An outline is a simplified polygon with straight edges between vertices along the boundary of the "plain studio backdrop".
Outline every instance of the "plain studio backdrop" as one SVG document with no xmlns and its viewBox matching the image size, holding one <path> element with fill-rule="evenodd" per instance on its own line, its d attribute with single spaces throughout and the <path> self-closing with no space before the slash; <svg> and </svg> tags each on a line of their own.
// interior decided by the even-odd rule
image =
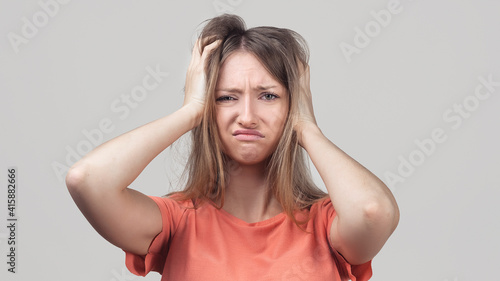
<svg viewBox="0 0 500 281">
<path fill-rule="evenodd" d="M 170 1 L 71 1 L 64 0 L 14 1 L 2 0 L 0 6 L 0 132 L 0 179 L 0 280 L 160 280 L 156 272 L 143 279 L 133 276 L 125 269 L 123 252 L 100 237 L 90 226 L 71 199 L 64 182 L 67 168 L 88 151 L 101 143 L 178 109 L 182 105 L 185 75 L 200 23 L 223 12 L 234 13 L 243 17 L 249 27 L 266 25 L 289 28 L 298 32 L 308 41 L 311 53 L 311 84 L 317 121 L 327 137 L 383 180 L 393 191 L 401 209 L 401 220 L 397 229 L 373 262 L 374 280 L 443 281 L 494 280 L 500 260 L 499 180 L 500 37 L 500 3 L 496 1 L 468 1 L 380 0 L 363 3 L 348 1 L 256 1 L 242 0 Z M 150 195 L 162 195 L 182 187 L 178 177 L 182 170 L 187 141 L 183 141 L 159 155 L 130 187 Z M 8 229 L 8 170 L 11 166 L 17 168 L 16 180 L 15 231 Z M 12 239 L 16 241 L 14 264 L 8 264 Z M 324 189 L 317 172 L 312 168 L 315 181 Z M 15 265 L 16 274 L 8 272 Z"/>
</svg>

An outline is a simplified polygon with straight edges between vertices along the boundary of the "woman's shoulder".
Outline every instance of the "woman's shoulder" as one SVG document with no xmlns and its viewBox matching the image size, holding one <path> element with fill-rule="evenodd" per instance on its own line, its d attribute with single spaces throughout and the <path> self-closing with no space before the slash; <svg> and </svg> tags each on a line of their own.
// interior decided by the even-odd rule
<svg viewBox="0 0 500 281">
<path fill-rule="evenodd" d="M 163 196 L 149 196 L 158 204 L 166 205 L 170 208 L 189 209 L 193 210 L 200 208 L 205 205 L 209 205 L 211 204 L 208 200 L 204 200 L 199 198 L 191 198 L 187 196 L 182 192 L 171 193 Z"/>
<path fill-rule="evenodd" d="M 311 224 L 316 224 L 320 223 L 322 225 L 327 224 L 335 217 L 336 213 L 331 201 L 330 197 L 326 196 L 316 200 L 307 208 L 302 209 L 297 215 L 296 213 L 296 218 L 300 218 L 299 220 L 303 219 Z"/>
<path fill-rule="evenodd" d="M 326 196 L 315 200 L 307 209 L 311 212 L 315 212 L 320 211 L 326 209 L 332 209 L 333 211 L 333 206 L 331 200 L 329 196 Z"/>
<path fill-rule="evenodd" d="M 175 194 L 170 194 L 162 196 L 148 196 L 156 203 L 160 209 L 161 210 L 177 211 L 181 211 L 194 208 L 194 205 L 193 200 L 182 198 L 184 197 L 180 194 L 174 193 Z"/>
</svg>

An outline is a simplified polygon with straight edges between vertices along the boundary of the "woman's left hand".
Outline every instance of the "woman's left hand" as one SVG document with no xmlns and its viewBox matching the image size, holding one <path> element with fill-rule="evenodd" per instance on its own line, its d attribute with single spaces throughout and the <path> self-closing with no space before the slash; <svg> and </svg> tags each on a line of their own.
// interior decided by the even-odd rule
<svg viewBox="0 0 500 281">
<path fill-rule="evenodd" d="M 312 96 L 310 88 L 310 74 L 309 65 L 299 63 L 299 75 L 298 110 L 295 122 L 294 129 L 296 131 L 299 142 L 299 144 L 303 146 L 302 139 L 302 134 L 305 128 L 311 125 L 317 127 L 316 119 L 315 119 L 313 107 Z"/>
</svg>

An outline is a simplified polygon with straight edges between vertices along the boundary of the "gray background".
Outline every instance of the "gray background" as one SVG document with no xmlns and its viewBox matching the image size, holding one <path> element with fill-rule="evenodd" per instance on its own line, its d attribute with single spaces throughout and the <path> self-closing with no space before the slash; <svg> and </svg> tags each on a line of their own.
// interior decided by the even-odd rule
<svg viewBox="0 0 500 281">
<path fill-rule="evenodd" d="M 53 167 L 70 165 L 73 157 L 69 151 L 84 150 L 89 141 L 82 131 L 95 131 L 103 120 L 111 120 L 113 127 L 95 142 L 101 143 L 143 124 L 173 112 L 182 104 L 184 80 L 190 56 L 190 51 L 199 23 L 220 13 L 214 4 L 226 3 L 226 9 L 243 17 L 249 27 L 267 25 L 290 28 L 302 34 L 311 45 L 311 80 L 316 115 L 323 132 L 335 143 L 385 181 L 393 191 L 401 209 L 401 220 L 398 228 L 373 262 L 374 280 L 444 281 L 493 280 L 500 260 L 499 183 L 500 135 L 498 131 L 500 98 L 500 86 L 491 87 L 491 95 L 481 100 L 473 98 L 481 77 L 500 82 L 499 1 L 399 1 L 398 13 L 392 14 L 390 22 L 378 30 L 371 12 L 386 9 L 392 1 L 380 0 L 360 3 L 349 1 L 253 1 L 246 0 L 172 1 L 73 1 L 58 5 L 58 10 L 44 20 L 44 10 L 37 1 L 2 1 L 0 9 L 0 131 L 0 163 L 2 183 L 0 190 L 0 280 L 159 280 L 159 275 L 151 274 L 145 279 L 133 276 L 124 269 L 124 253 L 100 237 L 85 220 L 70 197 L 63 181 L 64 172 L 56 172 Z M 178 188 L 177 176 L 186 143 L 181 143 L 158 156 L 131 186 L 147 194 L 161 195 Z M 9 166 L 18 167 L 18 274 L 7 273 L 6 260 L 6 175 Z M 147 67 L 170 73 L 125 116 L 111 105 L 125 106 L 119 99 L 128 94 L 148 75 Z M 356 29 L 372 28 L 370 41 L 349 58 L 343 54 L 340 44 L 355 45 Z M 441 130 L 446 138 L 426 153 L 415 143 L 431 137 L 434 130 Z M 16 47 L 9 38 L 23 35 L 24 18 L 33 23 L 33 15 L 40 27 Z M 398 172 L 398 167 L 411 158 L 415 165 L 412 173 Z M 453 111 L 454 106 L 465 103 L 467 108 L 462 116 Z M 386 177 L 388 173 L 401 176 L 396 184 Z M 322 187 L 322 182 L 314 170 L 315 181 Z"/>
</svg>

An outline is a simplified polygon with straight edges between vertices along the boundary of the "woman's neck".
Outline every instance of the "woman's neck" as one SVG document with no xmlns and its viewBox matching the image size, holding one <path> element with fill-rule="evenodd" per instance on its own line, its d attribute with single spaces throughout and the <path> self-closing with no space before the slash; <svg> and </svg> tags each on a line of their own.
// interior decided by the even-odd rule
<svg viewBox="0 0 500 281">
<path fill-rule="evenodd" d="M 240 165 L 236 163 L 232 163 L 228 171 L 228 179 L 225 192 L 225 197 L 223 209 L 238 218 L 250 223 L 266 220 L 282 212 L 281 206 L 270 190 L 267 180 L 265 171 L 266 165 L 263 163 L 258 165 L 246 166 Z"/>
</svg>

